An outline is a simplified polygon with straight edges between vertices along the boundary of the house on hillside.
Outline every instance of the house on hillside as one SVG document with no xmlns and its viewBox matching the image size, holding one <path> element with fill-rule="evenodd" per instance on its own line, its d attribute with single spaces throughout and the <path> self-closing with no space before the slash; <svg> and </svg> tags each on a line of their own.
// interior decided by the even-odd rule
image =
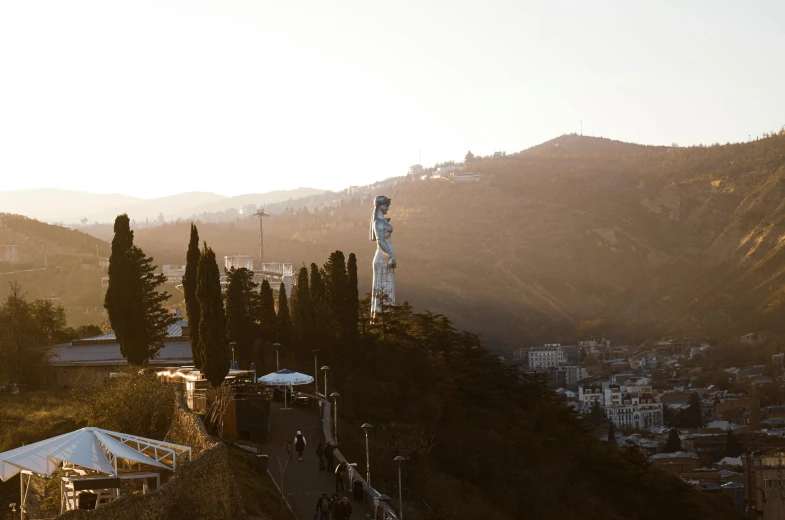
<svg viewBox="0 0 785 520">
<path fill-rule="evenodd" d="M 47 379 L 50 387 L 68 391 L 77 373 L 92 379 L 108 379 L 122 367 L 127 366 L 127 360 L 121 355 L 120 346 L 114 331 L 108 333 L 49 347 L 51 355 L 49 363 L 51 371 Z M 155 358 L 149 361 L 149 366 L 160 367 L 179 367 L 193 364 L 188 324 L 187 320 L 179 320 L 174 324 L 169 326 L 163 348 L 157 354 Z"/>
<path fill-rule="evenodd" d="M 765 338 L 761 334 L 757 333 L 751 333 L 741 336 L 740 341 L 743 344 L 751 345 L 755 345 L 763 342 Z"/>
</svg>

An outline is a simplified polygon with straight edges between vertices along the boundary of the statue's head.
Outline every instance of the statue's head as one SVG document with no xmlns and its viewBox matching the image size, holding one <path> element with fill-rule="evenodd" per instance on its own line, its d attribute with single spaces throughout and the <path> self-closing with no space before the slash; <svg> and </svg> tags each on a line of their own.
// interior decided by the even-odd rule
<svg viewBox="0 0 785 520">
<path fill-rule="evenodd" d="M 391 201 L 388 197 L 382 196 L 377 196 L 374 202 L 375 204 L 373 214 L 371 218 L 370 224 L 370 228 L 369 237 L 371 241 L 376 241 L 375 221 L 377 214 L 377 210 L 381 211 L 383 215 L 388 212 Z"/>
<path fill-rule="evenodd" d="M 381 210 L 384 215 L 388 212 L 391 201 L 392 200 L 385 196 L 378 196 L 375 200 L 375 208 Z"/>
</svg>

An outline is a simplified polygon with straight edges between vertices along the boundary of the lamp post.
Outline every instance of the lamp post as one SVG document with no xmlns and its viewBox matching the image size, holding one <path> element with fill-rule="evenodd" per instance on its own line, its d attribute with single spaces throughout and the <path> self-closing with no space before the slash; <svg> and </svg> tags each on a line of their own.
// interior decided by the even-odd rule
<svg viewBox="0 0 785 520">
<path fill-rule="evenodd" d="M 324 373 L 324 393 L 325 399 L 327 396 L 327 374 L 330 369 L 330 367 L 325 365 L 326 366 L 321 367 L 321 369 Z"/>
<path fill-rule="evenodd" d="M 280 371 L 279 360 L 279 352 L 281 345 L 280 343 L 274 343 L 273 345 L 276 350 L 276 371 Z"/>
<path fill-rule="evenodd" d="M 232 369 L 236 368 L 235 367 L 235 348 L 237 344 L 235 341 L 231 341 L 230 344 L 232 351 Z"/>
<path fill-rule="evenodd" d="M 340 393 L 336 391 L 330 394 L 330 395 L 334 400 L 334 442 L 337 446 L 338 442 L 338 427 L 337 404 L 337 398 L 340 397 Z"/>
<path fill-rule="evenodd" d="M 402 463 L 406 461 L 405 457 L 399 455 L 394 458 L 394 461 L 398 462 L 399 492 L 399 520 L 403 520 L 403 512 L 402 489 L 402 476 L 401 467 Z"/>
<path fill-rule="evenodd" d="M 311 352 L 313 353 L 314 359 L 314 377 L 315 391 L 315 395 L 318 400 L 318 384 L 317 353 L 318 353 L 320 349 L 312 349 Z"/>
<path fill-rule="evenodd" d="M 379 504 L 383 503 L 387 503 L 390 499 L 389 495 L 384 494 L 380 494 L 376 499 L 375 504 L 376 504 L 374 512 L 374 517 L 376 518 L 379 505 Z M 383 512 L 383 516 L 386 516 L 384 512 L 384 509 Z"/>
<path fill-rule="evenodd" d="M 373 426 L 368 423 L 366 423 L 361 426 L 365 430 L 366 448 L 366 480 L 370 489 L 371 486 L 370 466 L 369 457 L 369 441 L 368 432 Z"/>
</svg>

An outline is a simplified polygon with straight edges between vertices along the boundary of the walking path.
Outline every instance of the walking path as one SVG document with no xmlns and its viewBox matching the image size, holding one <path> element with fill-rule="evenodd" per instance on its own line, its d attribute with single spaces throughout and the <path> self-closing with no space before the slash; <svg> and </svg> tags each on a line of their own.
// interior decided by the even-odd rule
<svg viewBox="0 0 785 520">
<path fill-rule="evenodd" d="M 273 402 L 271 406 L 271 443 L 263 447 L 269 456 L 269 468 L 276 482 L 281 488 L 281 473 L 278 463 L 284 464 L 286 460 L 286 444 L 293 440 L 298 429 L 305 437 L 307 442 L 302 461 L 298 460 L 296 452 L 293 447 L 292 457 L 284 473 L 283 493 L 295 511 L 298 520 L 313 520 L 316 504 L 322 493 L 327 493 L 330 498 L 335 491 L 335 474 L 331 471 L 319 471 L 319 461 L 315 453 L 317 445 L 323 438 L 322 422 L 317 409 L 296 405 L 290 410 L 281 410 L 283 403 Z M 353 509 L 352 520 L 363 520 L 373 517 L 373 510 L 363 502 L 354 501 L 350 492 L 339 492 L 339 496 L 348 496 Z"/>
</svg>

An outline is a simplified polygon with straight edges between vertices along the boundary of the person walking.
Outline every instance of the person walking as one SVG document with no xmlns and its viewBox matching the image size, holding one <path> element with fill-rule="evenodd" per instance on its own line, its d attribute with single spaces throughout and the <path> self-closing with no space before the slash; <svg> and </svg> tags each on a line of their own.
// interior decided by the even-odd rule
<svg viewBox="0 0 785 520">
<path fill-rule="evenodd" d="M 324 454 L 324 441 L 318 443 L 316 451 L 316 454 L 319 459 L 319 471 L 325 470 L 326 464 Z"/>
<path fill-rule="evenodd" d="M 334 452 L 335 446 L 331 443 L 328 442 L 327 446 L 325 446 L 324 451 L 324 455 L 326 459 L 327 467 L 327 471 L 333 471 L 334 465 Z"/>
<path fill-rule="evenodd" d="M 316 506 L 316 512 L 318 515 L 318 520 L 330 520 L 331 501 L 326 493 L 322 493 L 322 496 L 318 500 Z"/>
<path fill-rule="evenodd" d="M 331 498 L 330 506 L 330 510 L 331 518 L 335 520 L 336 516 L 336 508 L 340 502 L 340 498 L 338 494 L 334 493 Z"/>
<path fill-rule="evenodd" d="M 301 432 L 302 431 L 297 431 L 294 439 L 294 443 L 296 451 L 297 451 L 299 460 L 301 461 L 303 456 L 303 452 L 307 443 L 305 438 Z"/>
<path fill-rule="evenodd" d="M 336 483 L 336 491 L 341 492 L 345 491 L 344 483 L 344 479 L 347 474 L 347 465 L 344 461 L 337 466 L 335 470 L 336 480 L 335 485 Z"/>
<path fill-rule="evenodd" d="M 350 520 L 351 516 L 353 512 L 351 504 L 348 499 L 345 495 L 341 500 L 340 505 L 339 503 L 341 513 L 341 517 L 336 517 L 335 520 Z"/>
</svg>

